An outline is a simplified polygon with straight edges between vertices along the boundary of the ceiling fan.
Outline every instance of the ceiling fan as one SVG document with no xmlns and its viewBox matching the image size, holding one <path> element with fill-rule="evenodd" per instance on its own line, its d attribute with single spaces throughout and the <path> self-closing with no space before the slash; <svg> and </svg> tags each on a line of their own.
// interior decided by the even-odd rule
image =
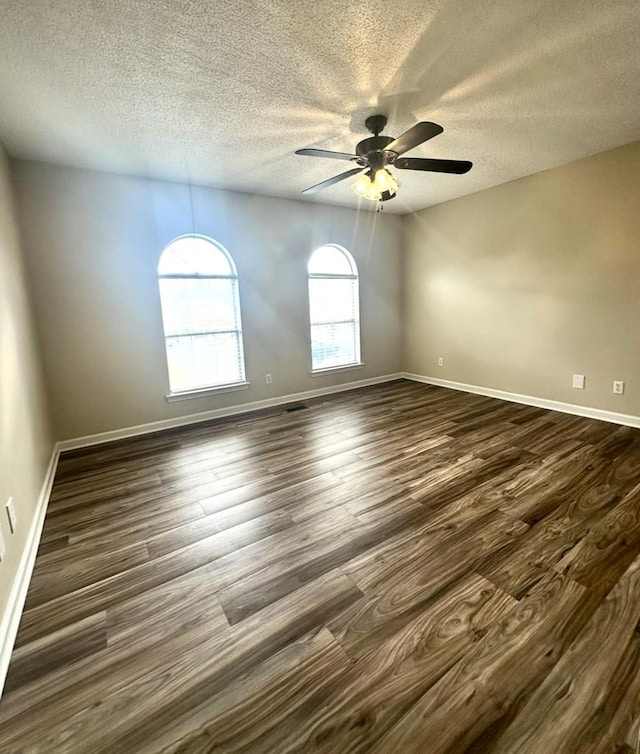
<svg viewBox="0 0 640 754">
<path fill-rule="evenodd" d="M 464 174 L 471 169 L 472 163 L 468 161 L 401 157 L 404 153 L 412 149 L 443 132 L 443 127 L 433 122 L 420 122 L 396 138 L 380 135 L 387 123 L 387 118 L 383 115 L 372 115 L 365 120 L 365 127 L 374 135 L 359 142 L 356 147 L 356 154 L 352 154 L 309 148 L 297 150 L 295 154 L 345 160 L 353 162 L 358 166 L 304 190 L 302 194 L 312 194 L 357 174 L 361 174 L 352 186 L 355 192 L 365 198 L 376 201 L 387 201 L 396 195 L 398 182 L 388 168 L 392 166 L 401 170 L 414 170 L 458 174 Z"/>
</svg>

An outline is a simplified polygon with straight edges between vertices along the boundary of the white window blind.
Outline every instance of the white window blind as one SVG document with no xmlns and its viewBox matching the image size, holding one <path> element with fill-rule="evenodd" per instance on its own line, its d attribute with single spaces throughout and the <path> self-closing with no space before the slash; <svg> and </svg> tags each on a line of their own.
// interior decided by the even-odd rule
<svg viewBox="0 0 640 754">
<path fill-rule="evenodd" d="M 334 245 L 327 245 L 314 250 L 308 264 L 308 276 L 311 340 L 312 370 L 315 371 L 360 363 L 359 293 L 357 267 L 354 260 L 346 250 Z"/>
<path fill-rule="evenodd" d="M 173 241 L 162 253 L 158 267 L 158 275 L 170 386 L 171 392 L 175 393 L 233 384 L 245 381 L 245 374 L 237 273 L 231 257 L 224 249 L 211 240 L 200 236 L 184 236 Z"/>
</svg>

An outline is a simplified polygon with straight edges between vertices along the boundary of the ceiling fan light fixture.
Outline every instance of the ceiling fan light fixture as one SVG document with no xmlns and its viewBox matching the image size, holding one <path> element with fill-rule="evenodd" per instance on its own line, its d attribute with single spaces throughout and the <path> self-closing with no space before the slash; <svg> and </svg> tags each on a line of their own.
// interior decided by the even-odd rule
<svg viewBox="0 0 640 754">
<path fill-rule="evenodd" d="M 365 197 L 368 191 L 372 186 L 372 184 L 369 175 L 369 171 L 360 174 L 357 178 L 352 185 L 353 191 L 360 196 Z"/>
<path fill-rule="evenodd" d="M 377 201 L 380 193 L 371 178 L 371 171 L 369 170 L 364 173 L 360 174 L 356 180 L 352 185 L 352 188 L 356 194 L 363 198 L 370 200 Z"/>
<path fill-rule="evenodd" d="M 387 192 L 391 194 L 395 194 L 398 188 L 398 182 L 388 169 L 384 168 L 378 170 L 375 175 L 374 186 L 375 184 L 381 194 Z"/>
<path fill-rule="evenodd" d="M 354 192 L 364 198 L 373 201 L 379 201 L 383 199 L 383 194 L 389 198 L 395 194 L 398 187 L 398 183 L 392 174 L 385 167 L 376 171 L 374 177 L 371 170 L 361 174 L 352 185 Z"/>
</svg>

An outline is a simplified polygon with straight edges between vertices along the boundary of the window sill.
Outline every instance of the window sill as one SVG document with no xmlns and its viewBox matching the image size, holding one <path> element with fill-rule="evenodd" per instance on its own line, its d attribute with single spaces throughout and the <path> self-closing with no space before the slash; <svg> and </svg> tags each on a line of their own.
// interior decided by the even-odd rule
<svg viewBox="0 0 640 754">
<path fill-rule="evenodd" d="M 310 371 L 312 376 L 321 376 L 326 374 L 330 374 L 339 372 L 362 369 L 366 365 L 362 362 L 357 363 L 349 364 Z"/>
<path fill-rule="evenodd" d="M 174 402 L 216 395 L 222 393 L 238 391 L 247 389 L 251 383 L 247 381 L 218 386 L 172 393 L 167 394 L 165 399 L 169 402 Z"/>
</svg>

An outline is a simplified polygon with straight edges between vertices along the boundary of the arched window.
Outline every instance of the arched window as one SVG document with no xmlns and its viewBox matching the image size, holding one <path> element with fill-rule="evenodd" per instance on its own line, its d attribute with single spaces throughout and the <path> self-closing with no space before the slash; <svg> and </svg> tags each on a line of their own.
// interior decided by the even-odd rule
<svg viewBox="0 0 640 754">
<path fill-rule="evenodd" d="M 357 266 L 351 255 L 343 248 L 333 245 L 325 245 L 315 250 L 309 259 L 308 268 L 309 301 L 310 311 L 312 367 L 314 371 L 358 364 L 360 360 L 359 301 Z"/>
<path fill-rule="evenodd" d="M 245 375 L 237 273 L 232 258 L 225 249 L 213 241 L 200 236 L 191 235 L 177 238 L 166 247 L 159 260 L 158 275 L 171 392 L 176 393 L 245 382 Z"/>
</svg>

